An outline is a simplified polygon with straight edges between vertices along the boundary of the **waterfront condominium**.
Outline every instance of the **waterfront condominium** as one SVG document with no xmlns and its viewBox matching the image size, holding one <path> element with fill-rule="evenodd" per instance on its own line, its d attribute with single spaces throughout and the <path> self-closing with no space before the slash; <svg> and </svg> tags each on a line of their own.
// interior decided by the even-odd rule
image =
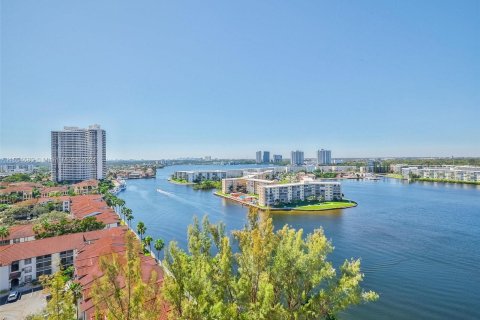
<svg viewBox="0 0 480 320">
<path fill-rule="evenodd" d="M 259 199 L 258 201 L 259 205 L 268 207 L 298 201 L 304 201 L 308 199 L 314 198 L 321 201 L 334 201 L 342 199 L 341 184 L 337 182 L 307 181 L 297 183 L 281 184 L 272 184 L 262 183 L 258 185 L 258 193 Z"/>
<path fill-rule="evenodd" d="M 64 131 L 51 131 L 51 158 L 52 180 L 58 182 L 66 181 L 67 182 L 73 182 L 94 179 L 103 179 L 106 175 L 106 132 L 97 125 L 92 125 L 85 129 L 76 127 L 64 127 Z"/>
<path fill-rule="evenodd" d="M 317 164 L 320 165 L 327 165 L 331 164 L 331 150 L 326 150 L 322 149 L 317 151 Z"/>
<path fill-rule="evenodd" d="M 256 163 L 258 164 L 262 163 L 262 153 L 261 151 L 257 151 L 256 154 Z"/>
<path fill-rule="evenodd" d="M 282 161 L 282 155 L 278 155 L 274 154 L 273 157 L 273 162 L 276 163 L 281 163 Z"/>
<path fill-rule="evenodd" d="M 302 151 L 298 151 L 292 151 L 291 154 L 291 165 L 296 166 L 303 165 L 304 163 L 304 152 Z"/>
<path fill-rule="evenodd" d="M 269 163 L 270 161 L 270 152 L 268 151 L 263 151 L 263 163 Z"/>
</svg>

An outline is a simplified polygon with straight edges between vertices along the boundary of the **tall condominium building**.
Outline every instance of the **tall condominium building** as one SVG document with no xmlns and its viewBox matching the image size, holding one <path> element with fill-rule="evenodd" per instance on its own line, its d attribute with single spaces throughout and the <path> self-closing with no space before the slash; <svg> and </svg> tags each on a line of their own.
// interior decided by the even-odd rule
<svg viewBox="0 0 480 320">
<path fill-rule="evenodd" d="M 298 151 L 298 150 L 296 151 L 292 151 L 291 154 L 291 165 L 303 165 L 304 163 L 304 152 L 302 151 Z"/>
<path fill-rule="evenodd" d="M 75 127 L 64 127 L 64 131 L 51 131 L 51 140 L 52 180 L 58 182 L 65 181 L 72 182 L 93 179 L 103 179 L 106 175 L 106 132 L 97 125 L 92 125 L 86 129 Z"/>
<path fill-rule="evenodd" d="M 322 149 L 317 151 L 317 164 L 320 165 L 326 165 L 331 164 L 331 150 L 326 150 Z"/>
<path fill-rule="evenodd" d="M 269 163 L 270 161 L 270 152 L 268 151 L 263 151 L 263 163 Z"/>
<path fill-rule="evenodd" d="M 261 151 L 257 151 L 256 154 L 256 163 L 259 164 L 257 163 L 262 163 L 263 159 L 262 158 L 262 153 Z"/>
<path fill-rule="evenodd" d="M 282 161 L 282 155 L 273 155 L 273 162 L 276 163 L 281 163 Z"/>
</svg>

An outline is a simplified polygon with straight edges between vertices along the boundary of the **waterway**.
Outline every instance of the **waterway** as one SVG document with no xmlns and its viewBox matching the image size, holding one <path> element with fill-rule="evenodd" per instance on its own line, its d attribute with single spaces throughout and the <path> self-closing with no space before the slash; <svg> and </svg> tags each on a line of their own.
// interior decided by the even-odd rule
<svg viewBox="0 0 480 320">
<path fill-rule="evenodd" d="M 357 201 L 358 207 L 318 214 L 277 214 L 272 217 L 277 228 L 285 224 L 304 229 L 307 233 L 322 226 L 327 237 L 332 240 L 335 249 L 330 258 L 338 267 L 346 257 L 362 258 L 362 269 L 365 275 L 364 288 L 376 290 L 380 295 L 380 301 L 352 308 L 340 316 L 344 319 L 480 319 L 480 186 L 462 185 L 423 182 L 409 183 L 393 179 L 385 179 L 378 181 L 342 181 L 343 192 L 347 198 Z M 136 220 L 145 222 L 148 234 L 155 238 L 161 238 L 168 242 L 174 240 L 185 248 L 187 228 L 195 215 L 200 218 L 207 214 L 212 222 L 224 222 L 229 230 L 242 228 L 246 221 L 247 208 L 213 195 L 211 191 L 197 191 L 187 186 L 173 184 L 166 181 L 172 172 L 179 170 L 220 169 L 234 168 L 227 166 L 173 166 L 158 170 L 156 179 L 127 180 L 127 190 L 119 194 L 133 211 Z"/>
</svg>

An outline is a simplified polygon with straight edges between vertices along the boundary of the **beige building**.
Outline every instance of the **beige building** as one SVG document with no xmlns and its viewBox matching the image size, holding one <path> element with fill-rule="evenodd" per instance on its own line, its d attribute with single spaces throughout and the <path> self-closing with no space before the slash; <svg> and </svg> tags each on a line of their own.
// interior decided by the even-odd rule
<svg viewBox="0 0 480 320">
<path fill-rule="evenodd" d="M 304 201 L 313 197 L 319 200 L 329 201 L 342 199 L 341 184 L 338 182 L 304 181 L 299 183 L 281 184 L 263 185 L 259 187 L 259 205 L 268 207 L 280 204 L 289 203 L 296 201 Z"/>
</svg>

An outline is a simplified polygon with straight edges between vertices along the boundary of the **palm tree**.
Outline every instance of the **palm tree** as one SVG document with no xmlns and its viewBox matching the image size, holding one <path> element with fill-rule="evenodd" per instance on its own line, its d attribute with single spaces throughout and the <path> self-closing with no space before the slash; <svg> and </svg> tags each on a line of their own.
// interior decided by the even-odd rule
<svg viewBox="0 0 480 320">
<path fill-rule="evenodd" d="M 0 238 L 2 239 L 2 243 L 5 237 L 6 238 L 10 235 L 8 227 L 4 226 L 1 226 L 0 229 Z"/>
<path fill-rule="evenodd" d="M 144 223 L 140 221 L 137 225 L 137 231 L 140 236 L 142 242 L 143 240 L 143 236 L 145 233 L 147 229 Z"/>
<path fill-rule="evenodd" d="M 157 252 L 157 260 L 160 260 L 160 252 L 164 247 L 164 241 L 161 239 L 156 239 L 154 243 L 154 247 Z"/>
<path fill-rule="evenodd" d="M 151 251 L 151 243 L 153 240 L 154 239 L 150 236 L 146 236 L 144 240 L 145 245 L 148 246 L 150 251 Z"/>
<path fill-rule="evenodd" d="M 78 301 L 82 296 L 82 289 L 81 285 L 77 282 L 72 282 L 69 287 L 70 292 L 71 291 L 76 309 L 77 319 L 79 318 L 78 315 Z"/>
<path fill-rule="evenodd" d="M 121 213 L 123 216 L 123 220 L 125 220 L 126 216 L 126 212 L 128 208 L 124 207 L 121 208 Z"/>
<path fill-rule="evenodd" d="M 118 205 L 118 209 L 117 212 L 119 212 L 121 208 L 123 208 L 125 205 L 125 200 L 121 199 L 117 197 L 116 204 L 117 207 Z"/>
<path fill-rule="evenodd" d="M 134 218 L 132 214 L 127 212 L 126 218 L 128 227 L 130 228 L 130 221 L 134 219 L 132 218 Z"/>
<path fill-rule="evenodd" d="M 128 208 L 126 210 L 127 215 L 128 215 L 132 216 L 133 219 L 132 211 L 132 209 Z"/>
</svg>

